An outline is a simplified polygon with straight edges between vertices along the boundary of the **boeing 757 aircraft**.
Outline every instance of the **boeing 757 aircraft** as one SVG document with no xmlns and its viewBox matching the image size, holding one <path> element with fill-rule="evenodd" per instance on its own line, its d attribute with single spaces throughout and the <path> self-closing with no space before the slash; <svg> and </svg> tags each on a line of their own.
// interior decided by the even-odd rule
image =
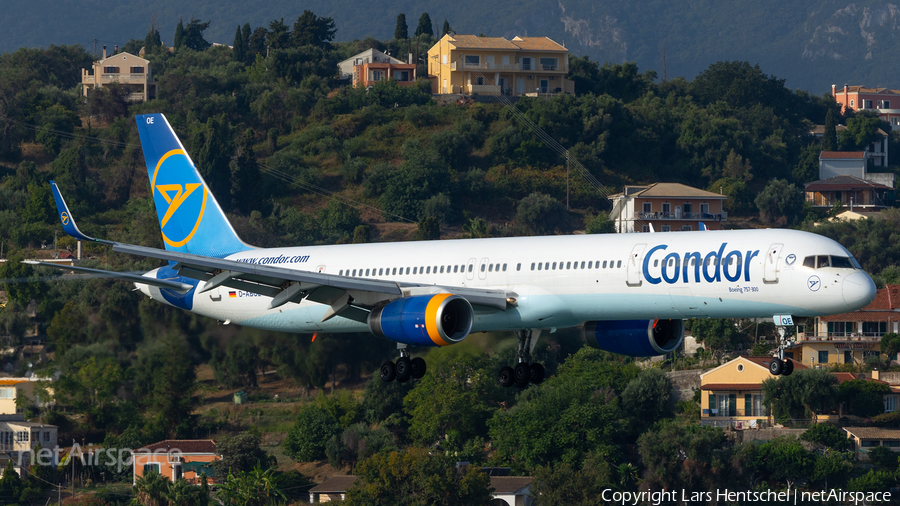
<svg viewBox="0 0 900 506">
<path fill-rule="evenodd" d="M 541 330 L 580 326 L 589 346 L 631 356 L 653 356 L 673 352 L 683 341 L 685 318 L 774 318 L 781 321 L 853 311 L 870 303 L 875 295 L 874 283 L 844 246 L 822 236 L 794 230 L 752 230 L 498 238 L 274 248 L 256 248 L 241 241 L 163 114 L 137 115 L 136 119 L 165 250 L 96 239 L 81 234 L 55 183 L 52 187 L 63 229 L 80 240 L 110 244 L 115 251 L 165 260 L 169 264 L 140 275 L 64 267 L 129 280 L 154 300 L 229 323 L 285 332 L 369 333 L 398 343 L 399 358 L 380 367 L 383 381 L 405 381 L 425 375 L 425 360 L 409 357 L 409 347 L 452 345 L 479 331 L 513 331 L 518 337 L 518 363 L 500 370 L 499 381 L 505 386 L 539 383 L 544 378 L 544 368 L 529 358 Z M 790 374 L 791 361 L 773 360 L 772 373 Z"/>
</svg>

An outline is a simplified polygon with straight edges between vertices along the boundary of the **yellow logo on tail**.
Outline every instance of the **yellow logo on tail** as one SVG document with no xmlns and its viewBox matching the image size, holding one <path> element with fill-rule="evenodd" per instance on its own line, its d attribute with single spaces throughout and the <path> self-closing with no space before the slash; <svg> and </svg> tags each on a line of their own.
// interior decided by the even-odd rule
<svg viewBox="0 0 900 506">
<path fill-rule="evenodd" d="M 181 247 L 188 243 L 198 229 L 207 203 L 208 191 L 204 186 L 201 190 L 202 200 L 198 209 L 186 211 L 181 215 L 188 212 L 192 213 L 196 212 L 196 220 L 191 231 L 182 239 L 178 240 L 170 239 L 166 234 L 165 230 L 166 225 L 179 209 L 197 189 L 203 186 L 201 182 L 187 183 L 183 185 L 175 183 L 157 185 L 156 180 L 165 161 L 173 155 L 183 155 L 182 161 L 189 164 L 187 155 L 182 149 L 177 149 L 168 152 L 160 158 L 153 175 L 151 185 L 163 198 L 169 205 L 160 220 L 160 226 L 164 242 L 173 247 Z M 172 170 L 178 171 L 178 161 L 175 161 L 168 170 L 170 175 Z M 193 167 L 190 168 L 193 173 Z"/>
</svg>

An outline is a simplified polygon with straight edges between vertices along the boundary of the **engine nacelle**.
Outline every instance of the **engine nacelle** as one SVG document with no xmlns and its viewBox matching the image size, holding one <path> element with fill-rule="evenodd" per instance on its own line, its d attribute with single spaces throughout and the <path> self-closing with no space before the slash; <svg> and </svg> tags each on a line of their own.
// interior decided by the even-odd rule
<svg viewBox="0 0 900 506">
<path fill-rule="evenodd" d="M 615 353 L 637 357 L 644 357 L 662 355 L 673 351 L 682 343 L 684 336 L 684 320 L 631 320 L 609 321 L 593 321 L 585 323 L 582 330 L 582 337 L 589 346 Z"/>
<path fill-rule="evenodd" d="M 451 294 L 443 294 L 414 296 L 398 299 L 372 311 L 368 319 L 368 327 L 373 334 L 393 341 L 415 346 L 445 346 L 462 341 L 471 331 L 474 320 L 474 312 L 469 302 L 463 297 Z"/>
</svg>

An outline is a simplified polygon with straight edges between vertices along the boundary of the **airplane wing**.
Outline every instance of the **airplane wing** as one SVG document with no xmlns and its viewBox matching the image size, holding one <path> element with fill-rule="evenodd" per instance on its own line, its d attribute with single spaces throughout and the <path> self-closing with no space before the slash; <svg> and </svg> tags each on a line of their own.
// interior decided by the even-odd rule
<svg viewBox="0 0 900 506">
<path fill-rule="evenodd" d="M 170 280 L 151 278 L 131 273 L 107 271 L 96 269 L 50 263 L 32 260 L 25 260 L 23 263 L 62 270 L 66 270 L 83 273 L 91 274 L 97 277 L 101 277 L 124 280 L 173 290 L 182 293 L 188 292 L 193 286 L 188 284 Z"/>
</svg>

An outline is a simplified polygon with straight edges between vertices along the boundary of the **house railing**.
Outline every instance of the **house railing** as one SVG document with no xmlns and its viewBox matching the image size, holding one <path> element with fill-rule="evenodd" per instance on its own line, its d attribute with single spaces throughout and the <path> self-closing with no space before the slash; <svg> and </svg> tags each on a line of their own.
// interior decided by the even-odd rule
<svg viewBox="0 0 900 506">
<path fill-rule="evenodd" d="M 799 333 L 796 340 L 805 342 L 828 341 L 847 341 L 851 342 L 856 341 L 875 342 L 879 342 L 885 333 L 877 332 L 828 332 L 824 333 Z"/>
<path fill-rule="evenodd" d="M 744 417 L 759 417 L 764 418 L 768 416 L 764 407 L 757 409 L 726 409 L 722 410 L 718 409 L 702 409 L 702 418 Z M 742 395 L 737 398 L 742 405 L 743 403 L 743 397 Z M 736 392 L 740 390 L 735 390 Z"/>
<path fill-rule="evenodd" d="M 633 216 L 633 220 L 698 220 L 721 221 L 727 221 L 727 212 L 723 211 L 720 213 L 702 213 L 686 212 L 678 214 L 673 212 L 635 212 Z"/>
</svg>

